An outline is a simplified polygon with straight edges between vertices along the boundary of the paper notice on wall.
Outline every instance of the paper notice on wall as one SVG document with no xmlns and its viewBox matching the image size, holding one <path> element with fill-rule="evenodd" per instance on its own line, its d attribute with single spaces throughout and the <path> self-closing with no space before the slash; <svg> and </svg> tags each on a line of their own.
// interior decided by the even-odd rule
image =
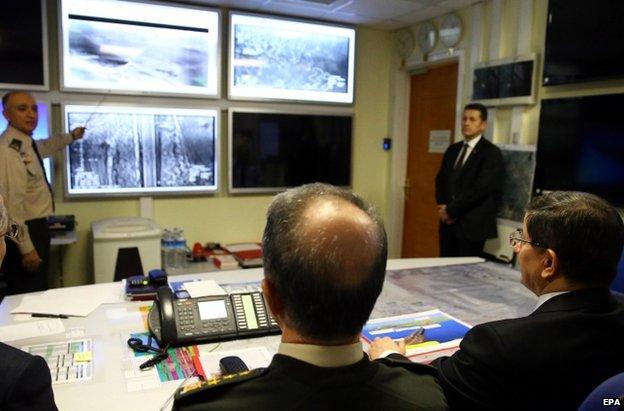
<svg viewBox="0 0 624 411">
<path fill-rule="evenodd" d="M 451 130 L 430 130 L 429 134 L 429 138 L 428 153 L 444 153 L 446 149 L 450 144 L 451 138 Z"/>
</svg>

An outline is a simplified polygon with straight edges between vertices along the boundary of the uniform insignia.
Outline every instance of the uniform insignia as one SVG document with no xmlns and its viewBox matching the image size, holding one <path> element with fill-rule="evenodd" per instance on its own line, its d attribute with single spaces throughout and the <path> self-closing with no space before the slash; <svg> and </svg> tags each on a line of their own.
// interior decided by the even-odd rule
<svg viewBox="0 0 624 411">
<path fill-rule="evenodd" d="M 9 147 L 17 151 L 18 152 L 20 152 L 22 145 L 22 141 L 17 139 L 14 139 L 10 142 Z"/>
<path fill-rule="evenodd" d="M 264 374 L 266 370 L 264 367 L 252 370 L 211 378 L 186 385 L 178 389 L 175 394 L 175 398 L 176 402 L 192 403 L 195 401 L 201 401 L 214 390 L 220 387 L 241 383 L 258 377 Z"/>
</svg>

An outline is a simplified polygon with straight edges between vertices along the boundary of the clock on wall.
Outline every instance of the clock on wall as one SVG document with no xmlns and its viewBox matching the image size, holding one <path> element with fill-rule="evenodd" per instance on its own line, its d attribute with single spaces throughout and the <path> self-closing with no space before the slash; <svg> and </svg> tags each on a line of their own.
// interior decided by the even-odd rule
<svg viewBox="0 0 624 411">
<path fill-rule="evenodd" d="M 412 33 L 409 29 L 403 29 L 396 32 L 395 37 L 395 42 L 396 48 L 401 58 L 405 59 L 411 55 L 414 49 L 415 43 Z"/>
<path fill-rule="evenodd" d="M 418 31 L 418 43 L 421 50 L 423 54 L 427 54 L 433 50 L 436 44 L 437 40 L 437 31 L 435 25 L 430 21 L 425 21 L 419 26 Z"/>
<path fill-rule="evenodd" d="M 446 47 L 449 48 L 455 47 L 459 42 L 462 34 L 463 28 L 461 20 L 458 15 L 453 13 L 443 16 L 439 34 L 441 43 Z"/>
</svg>

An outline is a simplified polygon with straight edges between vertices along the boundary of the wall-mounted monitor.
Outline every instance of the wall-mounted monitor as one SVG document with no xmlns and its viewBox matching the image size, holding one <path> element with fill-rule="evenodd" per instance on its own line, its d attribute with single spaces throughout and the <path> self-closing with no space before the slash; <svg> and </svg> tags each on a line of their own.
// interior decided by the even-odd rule
<svg viewBox="0 0 624 411">
<path fill-rule="evenodd" d="M 61 0 L 60 21 L 61 88 L 65 90 L 94 91 L 101 93 L 183 95 L 201 97 L 218 97 L 220 76 L 220 12 L 189 6 L 109 0 Z"/>
<path fill-rule="evenodd" d="M 257 192 L 274 192 L 307 183 L 322 182 L 340 186 L 351 186 L 351 176 L 352 115 L 345 115 L 281 113 L 263 110 L 243 109 L 229 109 L 229 191 L 234 193 Z"/>
<path fill-rule="evenodd" d="M 46 0 L 3 1 L 0 12 L 0 89 L 18 89 L 49 90 L 48 73 L 48 52 Z"/>
<path fill-rule="evenodd" d="M 50 137 L 51 133 L 50 114 L 50 108 L 49 103 L 40 101 L 37 103 L 38 115 L 38 123 L 36 128 L 33 133 L 32 137 L 36 140 L 46 139 Z M 49 182 L 53 183 L 53 173 L 52 158 L 48 157 L 42 159 L 43 161 L 45 171 Z M 0 116 L 0 133 L 7 129 L 8 123 L 4 116 Z"/>
<path fill-rule="evenodd" d="M 288 19 L 232 12 L 230 16 L 229 84 L 229 97 L 233 99 L 266 100 L 287 100 L 330 103 L 353 103 L 354 82 L 355 28 L 326 24 L 313 23 Z"/>
<path fill-rule="evenodd" d="M 549 0 L 546 33 L 543 76 L 542 84 L 547 86 L 610 79 L 624 77 L 624 24 L 624 2 L 616 0 Z"/>
<path fill-rule="evenodd" d="M 100 196 L 107 195 L 132 196 L 165 194 L 174 195 L 214 192 L 218 188 L 219 110 L 215 110 L 150 107 L 136 107 L 121 105 L 86 105 L 68 104 L 63 106 L 64 126 L 66 131 L 82 125 L 87 128 L 84 138 L 71 144 L 66 150 L 65 179 L 66 195 L 71 196 Z"/>
<path fill-rule="evenodd" d="M 473 101 L 477 101 L 488 106 L 535 104 L 535 83 L 534 79 L 536 56 L 533 54 L 510 59 L 504 59 L 477 64 L 474 69 L 473 84 Z"/>
<path fill-rule="evenodd" d="M 617 206 L 624 206 L 624 125 L 621 112 L 624 105 L 624 94 L 614 94 L 597 96 L 542 100 L 541 105 L 534 185 L 534 191 L 538 194 L 543 191 L 564 190 L 587 191 L 603 197 Z"/>
</svg>

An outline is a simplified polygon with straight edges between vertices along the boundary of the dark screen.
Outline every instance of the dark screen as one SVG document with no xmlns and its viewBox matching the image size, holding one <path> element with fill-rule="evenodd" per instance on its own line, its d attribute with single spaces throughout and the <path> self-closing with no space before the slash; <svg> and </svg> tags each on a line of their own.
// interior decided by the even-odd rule
<svg viewBox="0 0 624 411">
<path fill-rule="evenodd" d="M 624 23 L 624 0 L 550 0 L 547 26 L 543 80 L 543 85 L 553 85 L 620 77 L 624 76 Z"/>
<path fill-rule="evenodd" d="M 292 187 L 311 182 L 323 182 L 341 186 L 349 186 L 351 173 L 351 144 L 352 118 L 347 116 L 308 115 L 288 114 L 234 112 L 232 128 L 232 182 L 232 188 L 269 188 Z"/>
<path fill-rule="evenodd" d="M 622 107 L 624 107 L 624 94 L 563 99 L 543 100 L 541 108 L 534 188 L 538 190 L 566 190 L 587 191 L 598 195 L 618 206 L 624 205 L 624 122 L 622 118 Z"/>
<path fill-rule="evenodd" d="M 41 0 L 21 0 L 17 1 L 3 1 L 0 12 L 0 83 L 32 85 L 44 85 L 43 47 L 42 42 L 42 27 Z"/>
<path fill-rule="evenodd" d="M 473 85 L 473 100 L 495 99 L 499 98 L 499 66 L 494 66 L 492 67 L 488 67 L 478 68 L 474 70 Z"/>
<path fill-rule="evenodd" d="M 500 66 L 500 97 L 503 98 L 511 97 L 530 96 L 531 94 L 533 71 L 533 61 L 522 61 L 524 62 L 519 62 Z"/>
</svg>

